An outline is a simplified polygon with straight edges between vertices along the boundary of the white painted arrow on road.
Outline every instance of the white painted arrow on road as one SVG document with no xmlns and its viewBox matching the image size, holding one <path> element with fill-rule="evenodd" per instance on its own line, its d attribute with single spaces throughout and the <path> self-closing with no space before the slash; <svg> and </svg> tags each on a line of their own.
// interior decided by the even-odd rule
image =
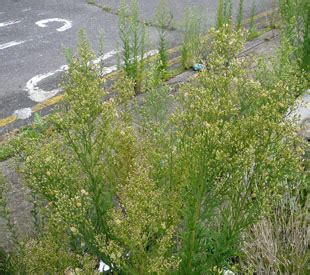
<svg viewBox="0 0 310 275">
<path fill-rule="evenodd" d="M 61 27 L 56 29 L 58 32 L 62 32 L 67 30 L 71 28 L 72 26 L 72 21 L 64 19 L 56 18 L 52 18 L 50 19 L 46 19 L 38 21 L 35 24 L 40 27 L 44 28 L 48 26 L 46 25 L 51 22 L 59 22 L 65 24 Z"/>
</svg>

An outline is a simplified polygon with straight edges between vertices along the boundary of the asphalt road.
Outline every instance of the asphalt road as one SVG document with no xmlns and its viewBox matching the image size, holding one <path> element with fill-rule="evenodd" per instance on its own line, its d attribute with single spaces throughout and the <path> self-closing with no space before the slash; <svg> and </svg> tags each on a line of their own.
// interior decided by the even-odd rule
<svg viewBox="0 0 310 275">
<path fill-rule="evenodd" d="M 104 50 L 107 68 L 115 64 L 116 57 L 114 51 L 119 40 L 118 33 L 118 18 L 114 13 L 105 11 L 93 5 L 88 4 L 86 0 L 1 0 L 0 9 L 0 120 L 15 113 L 22 119 L 27 119 L 31 113 L 31 108 L 38 103 L 59 93 L 58 85 L 66 63 L 64 55 L 64 48 L 76 48 L 79 29 L 84 28 L 96 52 L 99 52 L 100 31 L 104 30 L 105 37 Z M 217 5 L 217 0 L 200 0 L 190 1 L 168 0 L 171 10 L 176 21 L 181 19 L 184 10 L 188 3 L 192 6 L 196 5 L 206 11 L 206 17 L 210 26 L 215 24 Z M 159 0 L 140 0 L 141 18 L 151 21 Z M 257 3 L 256 14 L 271 8 L 271 0 L 258 0 Z M 150 43 L 149 44 L 150 50 L 156 47 L 156 28 L 148 27 Z M 117 10 L 120 0 L 97 0 L 97 2 Z M 170 32 L 169 37 L 172 46 L 179 42 L 179 32 Z M 244 12 L 246 17 L 250 16 L 252 0 L 245 0 Z M 236 0 L 232 2 L 238 3 L 240 1 Z"/>
</svg>

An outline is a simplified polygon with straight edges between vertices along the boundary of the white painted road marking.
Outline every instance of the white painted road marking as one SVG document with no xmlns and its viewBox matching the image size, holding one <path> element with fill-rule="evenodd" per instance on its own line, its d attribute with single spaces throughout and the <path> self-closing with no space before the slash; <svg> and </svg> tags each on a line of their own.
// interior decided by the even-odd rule
<svg viewBox="0 0 310 275">
<path fill-rule="evenodd" d="M 54 18 L 50 19 L 46 19 L 38 21 L 35 24 L 40 27 L 44 28 L 47 27 L 47 23 L 54 22 L 60 22 L 65 24 L 62 27 L 55 29 L 59 32 L 67 31 L 66 30 L 71 28 L 72 26 L 72 21 L 58 18 Z"/>
<path fill-rule="evenodd" d="M 99 57 L 93 61 L 93 64 L 98 64 L 103 61 L 113 56 L 119 52 L 120 51 L 113 50 L 107 53 L 102 56 Z"/>
<path fill-rule="evenodd" d="M 32 100 L 36 102 L 41 102 L 54 96 L 58 93 L 60 92 L 60 88 L 49 91 L 46 91 L 38 87 L 38 83 L 47 78 L 57 73 L 67 70 L 68 66 L 64 65 L 65 66 L 62 66 L 58 69 L 54 71 L 43 74 L 36 75 L 27 82 L 25 90 L 27 91 L 30 98 Z"/>
<path fill-rule="evenodd" d="M 20 23 L 22 21 L 10 21 L 6 22 L 2 22 L 0 23 L 0 27 L 3 27 L 11 25 Z"/>
<path fill-rule="evenodd" d="M 68 65 L 64 65 L 59 68 L 60 69 L 43 74 L 36 75 L 27 82 L 25 90 L 27 91 L 30 98 L 32 100 L 35 102 L 42 102 L 54 96 L 60 92 L 62 90 L 58 89 L 60 88 L 49 91 L 46 91 L 38 87 L 39 82 L 57 73 L 62 72 L 68 69 Z M 94 64 L 96 64 L 107 59 L 111 57 L 117 53 L 118 52 L 114 50 L 112 51 L 107 53 L 100 57 L 95 60 L 94 59 Z M 114 66 L 112 66 L 114 70 L 116 70 L 117 69 L 116 65 L 114 69 Z M 107 73 L 110 71 L 108 69 Z"/>
<path fill-rule="evenodd" d="M 27 41 L 13 41 L 3 44 L 0 45 L 0 50 L 11 47 L 21 44 L 25 43 Z"/>
<path fill-rule="evenodd" d="M 101 75 L 103 76 L 113 72 L 117 70 L 117 65 L 113 65 L 115 66 L 105 67 L 103 68 L 102 73 Z M 144 54 L 143 58 L 147 58 L 154 55 L 158 53 L 158 50 L 152 50 Z M 124 65 L 124 62 L 121 62 L 121 65 Z M 139 61 L 142 58 L 138 58 Z M 99 59 L 99 58 L 95 60 L 95 61 Z M 98 63 L 93 62 L 96 64 Z M 98 64 L 100 62 L 99 60 Z"/>
<path fill-rule="evenodd" d="M 67 30 L 71 28 L 72 26 L 72 21 L 58 18 L 53 18 L 51 19 L 46 19 L 38 21 L 35 24 L 40 27 L 44 28 L 47 27 L 47 23 L 54 22 L 60 22 L 64 25 L 56 29 L 58 32 L 62 32 Z M 0 50 L 1 50 L 21 44 L 25 43 L 27 41 L 13 41 L 3 44 L 0 45 Z M 16 21 L 10 20 L 12 21 L 2 22 L 0 23 L 0 27 L 4 27 L 20 23 L 22 21 Z M 22 11 L 26 11 L 31 9 L 26 9 Z M 32 40 L 31 38 L 29 41 Z"/>
<path fill-rule="evenodd" d="M 143 59 L 150 57 L 157 54 L 158 52 L 158 50 L 152 50 L 144 54 Z M 140 60 L 140 58 L 137 59 Z"/>
<path fill-rule="evenodd" d="M 30 117 L 31 117 L 32 112 L 31 108 L 24 108 L 22 109 L 16 110 L 14 113 L 14 115 L 16 115 L 18 119 L 26 119 Z"/>
<path fill-rule="evenodd" d="M 68 69 L 68 65 L 64 65 L 59 68 L 59 69 L 44 74 L 40 74 L 35 76 L 29 80 L 26 84 L 25 91 L 27 91 L 30 99 L 35 102 L 39 103 L 44 101 L 54 96 L 59 93 L 61 90 L 60 88 L 49 91 L 46 91 L 38 87 L 39 82 L 57 73 L 62 72 Z M 94 60 L 93 63 L 96 64 L 109 58 L 113 56 L 118 53 L 118 51 L 113 50 Z M 103 76 L 117 70 L 117 66 L 116 65 L 108 67 L 104 67 L 102 71 L 102 76 Z M 156 50 L 152 50 L 146 53 L 145 52 L 144 58 L 145 58 L 149 57 L 158 53 L 158 51 Z"/>
</svg>

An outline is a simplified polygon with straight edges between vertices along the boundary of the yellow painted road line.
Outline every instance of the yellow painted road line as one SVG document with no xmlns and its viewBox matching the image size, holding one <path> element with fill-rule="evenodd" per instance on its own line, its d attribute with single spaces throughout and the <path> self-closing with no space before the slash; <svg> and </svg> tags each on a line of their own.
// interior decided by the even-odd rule
<svg viewBox="0 0 310 275">
<path fill-rule="evenodd" d="M 12 115 L 10 116 L 9 116 L 3 119 L 0 119 L 0 127 L 3 127 L 9 124 L 14 122 L 17 118 L 17 117 L 16 115 Z"/>
<path fill-rule="evenodd" d="M 48 99 L 43 102 L 36 105 L 32 108 L 32 113 L 38 112 L 39 111 L 49 106 L 51 106 L 57 103 L 63 99 L 64 95 L 58 95 L 53 97 L 49 99 Z"/>
</svg>

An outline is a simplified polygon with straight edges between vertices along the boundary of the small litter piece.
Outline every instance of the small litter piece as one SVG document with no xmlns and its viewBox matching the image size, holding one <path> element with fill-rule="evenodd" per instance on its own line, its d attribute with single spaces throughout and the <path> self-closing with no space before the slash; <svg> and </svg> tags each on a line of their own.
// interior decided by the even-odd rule
<svg viewBox="0 0 310 275">
<path fill-rule="evenodd" d="M 197 63 L 193 65 L 192 68 L 194 71 L 201 71 L 205 69 L 205 66 L 204 65 L 200 63 Z"/>
<path fill-rule="evenodd" d="M 228 269 L 224 269 L 224 275 L 234 275 L 236 274 L 232 271 Z"/>
<path fill-rule="evenodd" d="M 110 270 L 110 266 L 106 264 L 105 264 L 101 259 L 99 263 L 99 267 L 98 269 L 99 273 L 102 273 Z"/>
</svg>

